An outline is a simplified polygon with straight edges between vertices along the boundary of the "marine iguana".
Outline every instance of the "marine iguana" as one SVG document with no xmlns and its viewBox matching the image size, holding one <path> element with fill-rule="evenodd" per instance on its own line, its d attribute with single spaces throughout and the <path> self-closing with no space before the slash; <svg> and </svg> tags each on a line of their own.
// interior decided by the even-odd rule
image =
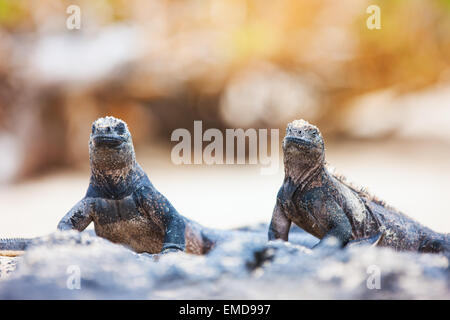
<svg viewBox="0 0 450 320">
<path fill-rule="evenodd" d="M 349 182 L 342 176 L 335 173 L 326 163 L 324 141 L 320 132 L 317 127 L 303 120 L 296 120 L 288 124 L 283 144 L 285 178 L 278 193 L 268 234 L 269 240 L 282 239 L 287 241 L 290 227 L 293 223 L 321 240 L 317 246 L 325 246 L 327 239 L 332 237 L 337 238 L 342 246 L 356 240 L 373 239 L 374 245 L 391 247 L 398 251 L 443 252 L 447 254 L 450 250 L 450 235 L 437 233 L 421 224 L 368 193 L 365 189 L 357 187 Z"/>
<path fill-rule="evenodd" d="M 89 143 L 89 149 L 91 172 L 90 183 L 85 197 L 80 201 L 62 218 L 57 227 L 60 231 L 74 229 L 82 231 L 93 221 L 96 234 L 113 242 L 124 245 L 139 253 L 145 252 L 151 254 L 163 252 L 180 251 L 197 254 L 207 253 L 214 245 L 213 236 L 217 240 L 218 236 L 212 231 L 180 215 L 167 199 L 154 187 L 136 159 L 131 135 L 126 123 L 119 119 L 110 116 L 98 119 L 93 123 Z M 0 243 L 0 250 L 24 250 L 31 240 L 27 239 L 2 239 Z"/>
</svg>

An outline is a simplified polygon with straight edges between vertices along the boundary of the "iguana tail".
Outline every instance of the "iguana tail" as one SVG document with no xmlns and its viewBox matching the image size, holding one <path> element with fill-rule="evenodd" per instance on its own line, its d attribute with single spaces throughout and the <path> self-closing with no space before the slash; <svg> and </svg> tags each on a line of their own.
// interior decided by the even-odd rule
<svg viewBox="0 0 450 320">
<path fill-rule="evenodd" d="M 450 234 L 435 233 L 434 237 L 429 237 L 423 240 L 420 244 L 419 248 L 419 252 L 430 253 L 440 253 L 450 258 Z"/>
<path fill-rule="evenodd" d="M 346 245 L 346 247 L 350 247 L 362 245 L 369 245 L 373 247 L 377 246 L 383 239 L 384 235 L 384 233 L 379 233 L 371 237 L 355 240 L 353 240 L 349 241 Z"/>
<path fill-rule="evenodd" d="M 32 239 L 16 238 L 8 238 L 6 239 L 0 239 L 0 256 L 17 256 L 23 254 L 24 250 L 26 250 L 27 246 L 31 243 Z"/>
</svg>

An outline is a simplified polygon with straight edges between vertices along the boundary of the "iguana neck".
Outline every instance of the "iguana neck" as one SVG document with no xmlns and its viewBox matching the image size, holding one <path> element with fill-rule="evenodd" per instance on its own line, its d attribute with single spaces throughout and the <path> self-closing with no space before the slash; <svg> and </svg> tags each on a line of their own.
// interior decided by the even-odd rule
<svg viewBox="0 0 450 320">
<path fill-rule="evenodd" d="M 91 158 L 91 184 L 101 190 L 102 193 L 112 198 L 119 198 L 130 193 L 130 186 L 134 186 L 137 178 L 137 163 L 133 154 L 127 161 L 120 162 L 120 161 L 112 163 L 111 165 L 106 165 L 104 161 L 99 166 Z"/>
<path fill-rule="evenodd" d="M 300 161 L 296 159 L 291 159 L 287 158 L 284 162 L 285 179 L 290 179 L 294 184 L 299 186 L 300 189 L 303 189 L 313 181 L 319 178 L 323 172 L 324 168 L 324 159 L 320 159 L 311 164 Z"/>
<path fill-rule="evenodd" d="M 91 166 L 91 173 L 95 180 L 99 182 L 104 182 L 110 184 L 115 184 L 119 183 L 124 180 L 128 176 L 134 174 L 136 167 L 136 163 L 134 160 L 133 163 L 128 164 L 120 168 L 110 168 L 112 169 L 104 168 L 98 168 L 94 166 Z"/>
</svg>

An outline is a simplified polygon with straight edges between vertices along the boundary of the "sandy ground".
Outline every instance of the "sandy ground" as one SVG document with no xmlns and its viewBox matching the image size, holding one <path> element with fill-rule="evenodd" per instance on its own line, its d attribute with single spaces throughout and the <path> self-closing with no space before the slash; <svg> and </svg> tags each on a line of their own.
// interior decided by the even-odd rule
<svg viewBox="0 0 450 320">
<path fill-rule="evenodd" d="M 341 172 L 347 175 L 350 180 L 367 187 L 378 196 L 404 212 L 437 231 L 450 232 L 450 146 L 442 144 L 406 144 L 399 142 L 377 143 L 352 142 L 343 144 L 333 144 L 327 146 L 327 160 Z M 227 228 L 269 221 L 275 201 L 275 197 L 283 178 L 282 166 L 275 175 L 265 176 L 260 174 L 260 169 L 257 165 L 199 166 L 190 165 L 176 166 L 170 163 L 170 149 L 159 148 L 147 149 L 137 149 L 137 157 L 155 186 L 167 196 L 180 213 L 205 225 L 216 228 Z M 30 237 L 43 235 L 54 231 L 59 220 L 85 193 L 88 184 L 89 172 L 87 168 L 79 171 L 60 171 L 19 184 L 2 186 L 0 190 L 0 208 L 1 212 L 0 237 Z"/>
</svg>

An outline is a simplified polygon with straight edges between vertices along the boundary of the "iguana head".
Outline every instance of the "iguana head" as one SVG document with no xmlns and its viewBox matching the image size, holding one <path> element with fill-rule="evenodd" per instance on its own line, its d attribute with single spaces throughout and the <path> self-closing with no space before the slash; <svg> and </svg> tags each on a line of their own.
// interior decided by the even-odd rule
<svg viewBox="0 0 450 320">
<path fill-rule="evenodd" d="M 107 173 L 111 174 L 115 171 L 123 171 L 132 167 L 135 161 L 135 157 L 132 139 L 126 123 L 119 119 L 109 116 L 100 118 L 93 122 L 89 143 L 89 149 L 91 165 L 91 169 L 96 171 L 98 173 Z"/>
<path fill-rule="evenodd" d="M 285 166 L 287 165 L 296 166 L 298 170 L 307 169 L 322 164 L 324 160 L 324 141 L 320 132 L 317 127 L 304 120 L 296 120 L 288 124 L 285 137 L 283 141 L 283 147 Z"/>
</svg>

